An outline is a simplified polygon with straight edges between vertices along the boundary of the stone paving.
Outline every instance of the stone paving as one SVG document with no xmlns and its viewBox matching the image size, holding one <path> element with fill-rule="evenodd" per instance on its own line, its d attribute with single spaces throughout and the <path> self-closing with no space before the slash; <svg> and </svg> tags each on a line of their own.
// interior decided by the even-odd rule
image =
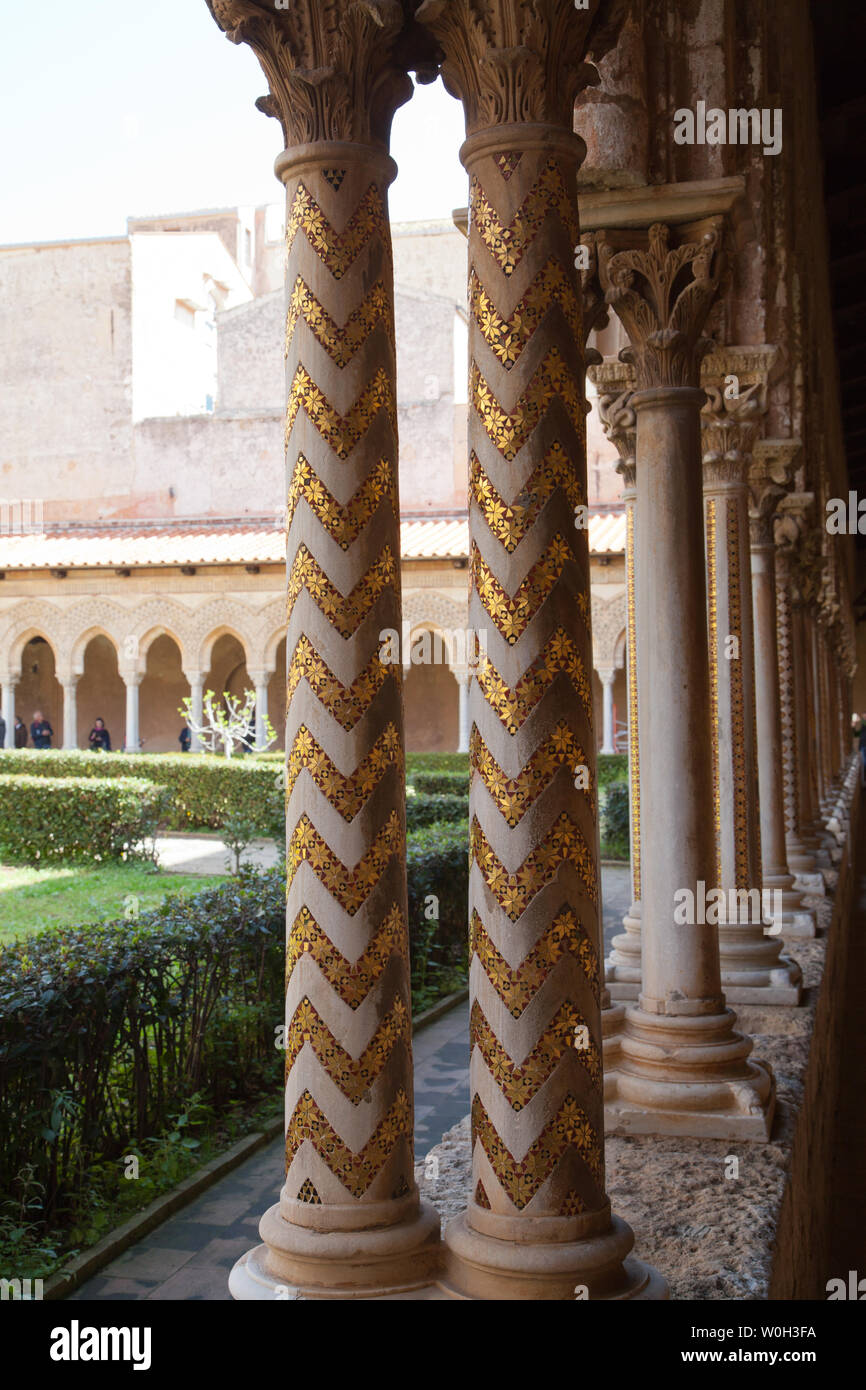
<svg viewBox="0 0 866 1390">
<path fill-rule="evenodd" d="M 279 1137 L 106 1266 L 69 1298 L 73 1300 L 228 1300 L 227 1276 L 236 1259 L 258 1242 L 258 1222 L 263 1212 L 278 1199 L 281 1182 L 283 1140 Z M 469 1008 L 466 1002 L 420 1032 L 413 1042 L 415 1075 L 416 1159 L 422 1171 L 426 1155 L 469 1111 Z M 630 901 L 628 869 L 605 867 L 602 872 L 606 951 Z M 225 854 L 221 841 L 207 838 L 199 863 L 210 853 Z M 187 872 L 220 872 L 210 867 Z"/>
</svg>

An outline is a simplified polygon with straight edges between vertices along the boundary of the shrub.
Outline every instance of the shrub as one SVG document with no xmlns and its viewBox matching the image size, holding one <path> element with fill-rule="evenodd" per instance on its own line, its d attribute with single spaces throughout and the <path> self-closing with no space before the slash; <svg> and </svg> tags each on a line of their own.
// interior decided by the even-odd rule
<svg viewBox="0 0 866 1390">
<path fill-rule="evenodd" d="M 268 799 L 280 773 L 271 761 L 257 758 L 185 754 L 100 754 L 87 751 L 35 750 L 9 750 L 0 753 L 0 772 L 52 778 L 109 778 L 141 776 L 170 789 L 170 796 L 164 812 L 164 824 L 173 829 L 220 829 L 230 815 L 240 816 L 252 821 L 258 832 L 266 833 L 269 825 Z"/>
<path fill-rule="evenodd" d="M 171 1117 L 194 1095 L 222 1110 L 236 1100 L 278 1090 L 282 1059 L 274 1044 L 274 1028 L 281 1020 L 284 985 L 284 878 L 280 871 L 241 877 L 188 899 L 173 898 L 139 918 L 40 934 L 0 951 L 0 1191 L 11 1191 L 16 1175 L 29 1164 L 41 1192 L 44 1219 L 51 1220 L 87 1185 L 93 1164 L 117 1159 L 167 1127 Z"/>
<path fill-rule="evenodd" d="M 437 956 L 441 965 L 461 965 L 466 961 L 468 946 L 468 925 L 469 839 L 468 820 L 432 823 L 407 835 L 407 864 L 410 949 L 414 976 L 421 962 L 428 960 L 431 948 L 431 938 L 435 936 Z M 424 914 L 434 908 L 439 914 L 434 919 Z M 439 923 L 436 933 L 430 931 L 430 921 Z"/>
<path fill-rule="evenodd" d="M 468 793 L 463 795 L 445 794 L 423 795 L 408 796 L 406 806 L 407 829 L 411 831 L 437 821 L 449 822 L 468 819 Z"/>
<path fill-rule="evenodd" d="M 54 778 L 20 775 L 0 775 L 0 846 L 7 855 L 36 863 L 58 860 L 87 860 L 153 858 L 152 842 L 165 809 L 167 792 L 150 781 L 138 778 Z"/>
<path fill-rule="evenodd" d="M 442 794 L 468 796 L 469 786 L 469 772 L 451 771 L 431 772 L 421 771 L 412 773 L 407 775 L 407 781 L 420 794 Z"/>
<path fill-rule="evenodd" d="M 468 780 L 469 773 L 469 753 L 433 753 L 408 753 L 406 758 L 408 779 L 413 781 L 411 773 L 419 772 L 462 772 Z"/>
<path fill-rule="evenodd" d="M 628 781 L 628 758 L 626 754 L 600 754 L 597 759 L 597 774 L 599 789 L 605 788 L 610 785 Z"/>
<path fill-rule="evenodd" d="M 627 784 L 616 783 L 608 787 L 601 810 L 601 830 L 602 852 L 605 857 L 628 859 L 630 850 L 629 837 L 629 789 Z"/>
</svg>

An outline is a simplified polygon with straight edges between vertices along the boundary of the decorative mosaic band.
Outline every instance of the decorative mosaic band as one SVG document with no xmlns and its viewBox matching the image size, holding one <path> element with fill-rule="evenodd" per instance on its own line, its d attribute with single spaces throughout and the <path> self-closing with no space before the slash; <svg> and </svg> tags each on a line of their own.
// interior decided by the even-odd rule
<svg viewBox="0 0 866 1390">
<path fill-rule="evenodd" d="M 470 454 L 470 495 L 479 508 L 489 529 L 510 555 L 532 528 L 544 508 L 557 489 L 562 489 L 573 511 L 583 502 L 583 494 L 572 462 L 559 442 L 554 442 L 532 474 L 517 500 L 511 505 L 507 504 L 488 478 L 475 452 Z"/>
</svg>

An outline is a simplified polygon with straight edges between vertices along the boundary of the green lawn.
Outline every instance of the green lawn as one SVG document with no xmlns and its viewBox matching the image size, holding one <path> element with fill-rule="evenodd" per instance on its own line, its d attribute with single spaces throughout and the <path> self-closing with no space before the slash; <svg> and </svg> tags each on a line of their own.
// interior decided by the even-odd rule
<svg viewBox="0 0 866 1390">
<path fill-rule="evenodd" d="M 180 893 L 187 896 L 223 882 L 226 875 L 174 874 L 150 869 L 140 864 L 118 865 L 67 865 L 38 868 L 0 865 L 0 945 L 46 928 L 69 926 L 120 917 L 157 906 L 170 893 Z"/>
</svg>

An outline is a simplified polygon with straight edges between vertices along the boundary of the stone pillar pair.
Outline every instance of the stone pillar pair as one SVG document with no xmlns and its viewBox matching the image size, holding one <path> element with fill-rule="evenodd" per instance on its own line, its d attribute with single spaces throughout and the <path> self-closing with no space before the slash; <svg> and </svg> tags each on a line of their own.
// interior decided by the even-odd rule
<svg viewBox="0 0 866 1390">
<path fill-rule="evenodd" d="M 245 0 L 209 0 L 228 36 L 251 44 L 268 76 L 272 93 L 259 104 L 282 120 L 287 149 L 276 164 L 288 196 L 287 452 L 289 469 L 287 807 L 288 858 L 287 1173 L 279 1203 L 261 1221 L 262 1245 L 236 1265 L 230 1284 L 235 1297 L 341 1297 L 616 1298 L 665 1296 L 663 1280 L 630 1257 L 631 1233 L 611 1212 L 604 1190 L 595 761 L 592 741 L 588 538 L 574 527 L 574 506 L 586 495 L 581 314 L 574 267 L 576 170 L 584 148 L 570 128 L 584 45 L 597 0 L 581 13 L 567 0 L 423 3 L 416 14 L 429 28 L 403 25 L 403 8 L 391 0 L 274 9 Z M 441 1251 L 436 1214 L 419 1205 L 412 1164 L 412 1084 L 408 979 L 400 667 L 380 663 L 378 631 L 400 626 L 395 371 L 387 188 L 395 171 L 387 152 L 390 115 L 412 90 L 403 65 L 421 66 L 444 55 L 445 83 L 465 101 L 468 137 L 462 153 L 472 187 L 470 449 L 482 482 L 470 514 L 473 621 L 487 628 L 489 654 L 472 685 L 471 875 L 473 1184 L 468 1210 L 449 1227 Z"/>
</svg>

